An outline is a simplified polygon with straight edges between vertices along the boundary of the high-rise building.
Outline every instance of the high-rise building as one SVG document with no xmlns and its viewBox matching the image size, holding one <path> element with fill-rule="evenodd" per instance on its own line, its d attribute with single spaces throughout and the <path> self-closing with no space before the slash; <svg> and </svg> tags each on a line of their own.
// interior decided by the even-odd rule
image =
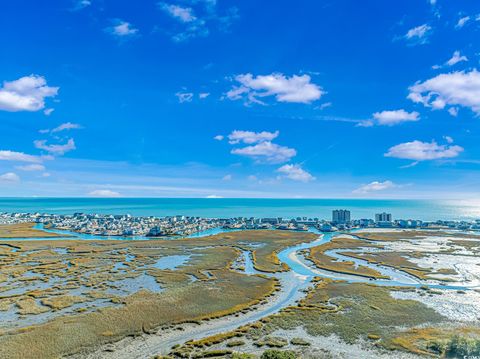
<svg viewBox="0 0 480 359">
<path fill-rule="evenodd" d="M 391 222 L 392 220 L 392 216 L 390 213 L 382 212 L 384 213 L 379 213 L 375 215 L 375 221 L 378 222 Z"/>
<path fill-rule="evenodd" d="M 350 211 L 348 210 L 338 209 L 340 210 L 333 210 L 332 213 L 332 222 L 335 224 L 344 224 L 348 222 L 350 222 Z"/>
</svg>

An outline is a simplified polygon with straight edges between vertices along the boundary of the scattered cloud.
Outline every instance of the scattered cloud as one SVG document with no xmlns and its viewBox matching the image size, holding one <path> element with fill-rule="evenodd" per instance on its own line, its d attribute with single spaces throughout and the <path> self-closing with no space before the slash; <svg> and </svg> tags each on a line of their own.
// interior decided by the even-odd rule
<svg viewBox="0 0 480 359">
<path fill-rule="evenodd" d="M 222 141 L 224 138 L 224 136 L 222 135 L 217 135 L 213 138 L 218 141 Z"/>
<path fill-rule="evenodd" d="M 295 181 L 306 182 L 304 183 L 309 182 L 315 180 L 315 177 L 313 176 L 308 172 L 303 169 L 300 164 L 286 164 L 277 169 L 277 173 L 278 172 L 282 174 L 280 177 L 284 177 Z"/>
<path fill-rule="evenodd" d="M 266 104 L 259 99 L 266 97 L 274 96 L 277 102 L 301 103 L 308 104 L 321 98 L 325 93 L 321 87 L 311 82 L 311 77 L 305 74 L 300 76 L 296 75 L 289 77 L 279 73 L 273 73 L 269 75 L 262 75 L 254 76 L 249 73 L 235 76 L 235 80 L 239 83 L 226 93 L 226 98 L 233 100 L 244 99 L 246 104 L 258 103 L 259 104 Z"/>
<path fill-rule="evenodd" d="M 432 31 L 432 27 L 426 24 L 425 24 L 418 26 L 411 29 L 406 33 L 404 37 L 405 39 L 413 44 L 424 44 L 428 42 L 428 39 Z"/>
<path fill-rule="evenodd" d="M 98 190 L 94 190 L 88 193 L 88 195 L 93 197 L 112 198 L 116 198 L 121 196 L 122 195 L 118 192 L 106 189 L 100 189 Z"/>
<path fill-rule="evenodd" d="M 192 7 L 188 6 L 181 6 L 176 4 L 172 4 L 164 2 L 159 2 L 157 7 L 174 20 L 179 26 L 174 27 L 173 31 L 169 31 L 173 42 L 183 42 L 195 38 L 208 36 L 210 32 L 210 28 L 215 27 L 226 32 L 233 21 L 238 18 L 238 9 L 235 7 L 231 7 L 225 10 L 224 14 L 219 14 L 216 0 L 204 0 L 202 1 L 192 0 L 188 1 Z"/>
<path fill-rule="evenodd" d="M 285 146 L 281 146 L 268 141 L 265 142 L 261 142 L 255 145 L 249 146 L 242 148 L 237 148 L 232 150 L 231 153 L 234 154 L 249 157 L 261 163 L 270 163 L 274 164 L 286 162 L 288 161 L 296 155 L 296 150 Z"/>
<path fill-rule="evenodd" d="M 199 93 L 198 96 L 200 99 L 204 99 L 208 97 L 210 94 L 211 93 L 207 93 L 205 92 L 203 93 Z"/>
<path fill-rule="evenodd" d="M 16 174 L 12 172 L 10 172 L 0 175 L 0 182 L 4 182 L 15 183 L 20 181 L 20 177 Z"/>
<path fill-rule="evenodd" d="M 19 170 L 31 172 L 34 171 L 43 171 L 45 170 L 45 166 L 41 164 L 31 164 L 27 165 L 17 166 L 15 168 Z"/>
<path fill-rule="evenodd" d="M 75 0 L 74 2 L 73 9 L 71 10 L 76 11 L 81 10 L 91 5 L 92 3 L 92 1 L 90 0 Z"/>
<path fill-rule="evenodd" d="M 388 157 L 418 161 L 435 160 L 440 159 L 457 157 L 464 149 L 457 145 L 440 145 L 436 142 L 432 140 L 431 142 L 424 142 L 417 140 L 410 142 L 402 143 L 392 147 L 383 156 Z"/>
<path fill-rule="evenodd" d="M 184 23 L 188 23 L 196 20 L 197 19 L 194 14 L 192 8 L 188 7 L 182 7 L 177 5 L 164 3 L 165 2 L 161 2 L 159 3 L 158 4 L 159 8 L 166 12 L 167 14 L 176 19 Z"/>
<path fill-rule="evenodd" d="M 453 138 L 449 136 L 443 136 L 443 137 L 447 142 L 448 143 L 450 144 L 454 142 Z"/>
<path fill-rule="evenodd" d="M 239 130 L 235 130 L 228 135 L 229 143 L 232 144 L 236 144 L 240 143 L 251 144 L 267 141 L 271 141 L 279 136 L 279 131 L 272 132 L 264 131 L 260 132 L 246 131 Z"/>
<path fill-rule="evenodd" d="M 177 96 L 179 103 L 191 102 L 193 99 L 194 94 L 190 92 L 178 92 L 174 95 Z"/>
<path fill-rule="evenodd" d="M 256 132 L 252 131 L 234 130 L 228 136 L 229 144 L 234 145 L 238 144 L 251 145 L 245 147 L 232 149 L 230 153 L 234 154 L 249 157 L 260 163 L 268 163 L 275 164 L 287 162 L 297 154 L 295 149 L 273 143 L 272 140 L 276 139 L 279 135 L 279 131 L 272 132 L 266 131 Z"/>
<path fill-rule="evenodd" d="M 47 86 L 47 82 L 43 76 L 33 75 L 23 77 L 13 81 L 4 81 L 3 85 L 0 89 L 0 110 L 13 112 L 22 111 L 38 111 L 44 109 L 45 105 L 45 99 L 49 97 L 56 97 L 59 87 L 53 87 Z"/>
<path fill-rule="evenodd" d="M 46 129 L 38 131 L 43 134 L 48 133 L 56 133 L 68 130 L 77 129 L 82 129 L 83 127 L 79 124 L 68 122 L 64 123 L 63 123 L 56 127 L 50 130 L 51 129 Z"/>
<path fill-rule="evenodd" d="M 382 191 L 395 188 L 399 186 L 389 180 L 387 180 L 382 182 L 376 181 L 371 182 L 367 184 L 361 186 L 353 191 L 353 193 L 358 194 L 369 194 L 367 193 Z"/>
<path fill-rule="evenodd" d="M 455 51 L 453 55 L 446 63 L 446 65 L 451 66 L 463 61 L 468 61 L 468 58 L 465 56 L 461 56 L 459 50 Z"/>
<path fill-rule="evenodd" d="M 76 149 L 76 147 L 73 139 L 71 137 L 66 143 L 62 145 L 56 144 L 52 144 L 48 145 L 46 140 L 36 140 L 34 141 L 34 145 L 36 148 L 44 150 L 48 152 L 53 155 L 62 155 L 68 152 Z"/>
<path fill-rule="evenodd" d="M 475 69 L 469 72 L 453 72 L 439 75 L 423 82 L 418 82 L 409 88 L 410 93 L 407 98 L 416 103 L 420 103 L 427 107 L 434 109 L 443 109 L 448 105 L 453 106 L 457 105 L 469 108 L 478 115 L 480 114 L 480 73 Z"/>
<path fill-rule="evenodd" d="M 328 102 L 324 103 L 317 107 L 318 109 L 322 110 L 324 109 L 332 106 L 332 102 Z"/>
<path fill-rule="evenodd" d="M 231 181 L 233 178 L 234 177 L 230 174 L 225 175 L 222 179 L 222 181 Z"/>
<path fill-rule="evenodd" d="M 451 58 L 448 60 L 442 65 L 435 65 L 431 68 L 436 70 L 445 67 L 449 66 L 450 67 L 456 65 L 456 64 L 464 61 L 468 61 L 468 59 L 467 57 L 460 54 L 460 51 L 457 50 L 456 52 L 455 50 Z"/>
<path fill-rule="evenodd" d="M 54 109 L 53 108 L 50 108 L 46 109 L 43 111 L 46 116 L 50 116 L 54 111 Z"/>
<path fill-rule="evenodd" d="M 458 115 L 459 110 L 458 107 L 450 107 L 448 110 L 449 114 L 454 117 L 457 117 Z"/>
<path fill-rule="evenodd" d="M 44 157 L 26 154 L 22 152 L 18 152 L 7 150 L 0 150 L 0 160 L 9 161 L 25 162 L 30 163 L 41 163 L 45 159 Z"/>
<path fill-rule="evenodd" d="M 118 19 L 114 19 L 116 20 L 113 20 L 114 25 L 110 27 L 106 28 L 106 31 L 111 34 L 119 38 L 128 38 L 138 34 L 139 30 L 135 28 L 128 22 Z"/>
<path fill-rule="evenodd" d="M 461 18 L 460 18 L 455 26 L 456 29 L 459 29 L 464 27 L 466 23 L 470 21 L 470 16 L 466 16 Z"/>
<path fill-rule="evenodd" d="M 419 113 L 414 111 L 415 112 L 408 112 L 403 109 L 399 110 L 377 112 L 373 114 L 373 119 L 369 120 L 361 121 L 357 126 L 365 127 L 369 127 L 375 125 L 392 126 L 406 122 L 415 122 L 420 120 Z"/>
</svg>

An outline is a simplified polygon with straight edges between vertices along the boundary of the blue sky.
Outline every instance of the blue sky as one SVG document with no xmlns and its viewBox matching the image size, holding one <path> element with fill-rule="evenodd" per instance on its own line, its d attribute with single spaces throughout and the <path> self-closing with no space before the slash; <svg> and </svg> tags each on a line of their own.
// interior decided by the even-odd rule
<svg viewBox="0 0 480 359">
<path fill-rule="evenodd" d="M 146 0 L 135 3 L 125 0 L 52 0 L 46 5 L 36 1 L 19 0 L 2 4 L 0 15 L 0 196 L 252 197 L 467 198 L 480 198 L 480 71 L 480 4 L 476 1 L 419 0 L 391 1 L 312 1 Z"/>
</svg>

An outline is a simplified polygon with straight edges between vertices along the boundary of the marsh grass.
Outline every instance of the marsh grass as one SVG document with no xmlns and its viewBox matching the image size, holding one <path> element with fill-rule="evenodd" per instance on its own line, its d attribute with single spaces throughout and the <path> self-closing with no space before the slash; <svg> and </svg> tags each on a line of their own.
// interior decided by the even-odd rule
<svg viewBox="0 0 480 359">
<path fill-rule="evenodd" d="M 90 311 L 83 307 L 76 308 L 76 313 L 60 316 L 45 323 L 6 331 L 9 335 L 0 335 L 0 358 L 44 358 L 59 357 L 116 341 L 125 337 L 154 332 L 156 328 L 190 322 L 199 322 L 232 314 L 246 312 L 252 307 L 262 302 L 279 290 L 278 280 L 260 275 L 247 275 L 230 270 L 231 265 L 240 255 L 240 249 L 247 249 L 249 241 L 265 244 L 255 252 L 255 265 L 266 272 L 286 270 L 279 264 L 276 253 L 284 247 L 315 239 L 315 235 L 303 233 L 290 233 L 270 231 L 251 231 L 247 233 L 237 232 L 226 236 L 218 235 L 197 240 L 187 239 L 171 241 L 157 240 L 128 242 L 124 241 L 80 241 L 76 240 L 40 241 L 14 241 L 8 243 L 19 249 L 16 253 L 5 249 L 6 256 L 0 258 L 0 275 L 20 278 L 27 270 L 31 270 L 30 261 L 40 263 L 33 270 L 42 276 L 42 282 L 53 276 L 67 279 L 64 283 L 45 289 L 36 289 L 19 295 L 18 300 L 37 297 L 46 309 L 57 310 L 86 301 L 101 299 L 111 300 L 112 306 Z M 106 294 L 107 290 L 116 287 L 116 281 L 129 278 L 133 280 L 141 273 L 149 274 L 164 287 L 164 292 L 154 293 L 143 290 L 124 297 Z M 161 270 L 151 267 L 160 256 L 185 253 L 194 254 L 188 262 L 174 270 Z M 125 265 L 121 271 L 113 269 L 115 263 L 123 262 L 127 253 L 134 255 L 136 260 Z M 88 289 L 82 296 L 70 296 L 67 291 L 82 286 Z M 0 300 L 6 311 L 18 299 L 7 297 Z M 35 311 L 31 301 L 22 302 L 25 313 Z M 18 264 L 17 260 L 24 257 L 29 259 L 23 264 Z M 62 248 L 66 250 L 60 254 L 56 248 Z"/>
<path fill-rule="evenodd" d="M 337 261 L 335 257 L 328 256 L 325 252 L 330 250 L 339 249 L 353 249 L 365 247 L 383 248 L 381 246 L 357 239 L 341 237 L 335 237 L 329 242 L 322 245 L 311 248 L 309 252 L 306 256 L 306 258 L 313 262 L 318 268 L 334 272 L 360 276 L 377 279 L 382 279 L 389 278 L 384 276 L 379 272 L 365 266 L 361 266 L 356 267 L 354 262 L 348 261 Z"/>
<path fill-rule="evenodd" d="M 27 238 L 50 237 L 61 237 L 58 234 L 32 228 L 34 227 L 34 223 L 19 223 L 17 224 L 6 224 L 0 225 L 0 238 Z M 62 237 L 70 237 L 67 235 L 62 235 Z"/>
</svg>

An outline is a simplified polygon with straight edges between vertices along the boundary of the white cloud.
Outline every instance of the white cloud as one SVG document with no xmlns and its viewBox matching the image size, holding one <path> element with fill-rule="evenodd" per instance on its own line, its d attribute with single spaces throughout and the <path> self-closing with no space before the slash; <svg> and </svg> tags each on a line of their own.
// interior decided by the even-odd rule
<svg viewBox="0 0 480 359">
<path fill-rule="evenodd" d="M 452 107 L 448 109 L 449 114 L 454 117 L 457 117 L 458 115 L 459 110 L 458 107 Z"/>
<path fill-rule="evenodd" d="M 12 172 L 9 172 L 2 175 L 0 175 L 0 182 L 8 182 L 13 183 L 18 182 L 20 181 L 20 177 L 16 174 Z"/>
<path fill-rule="evenodd" d="M 171 4 L 169 4 L 161 2 L 158 5 L 160 8 L 172 17 L 184 23 L 188 23 L 196 20 L 197 19 L 194 14 L 192 8 L 186 7 L 182 7 L 177 5 Z"/>
<path fill-rule="evenodd" d="M 193 99 L 194 94 L 189 92 L 178 92 L 174 95 L 177 96 L 179 103 L 191 102 Z"/>
<path fill-rule="evenodd" d="M 241 85 L 233 87 L 225 96 L 231 100 L 236 100 L 245 98 L 247 104 L 254 103 L 264 104 L 259 98 L 274 96 L 278 102 L 303 103 L 310 103 L 321 98 L 322 95 L 325 94 L 321 87 L 311 82 L 311 77 L 305 74 L 300 76 L 296 75 L 289 77 L 279 73 L 273 73 L 269 75 L 259 75 L 254 77 L 251 73 L 236 75 L 235 80 Z"/>
<path fill-rule="evenodd" d="M 428 38 L 432 30 L 431 26 L 427 25 L 428 24 L 424 24 L 419 26 L 418 26 L 409 30 L 405 35 L 405 39 L 412 41 L 415 43 L 420 44 L 425 44 L 428 40 Z"/>
<path fill-rule="evenodd" d="M 325 103 L 324 103 L 319 106 L 318 105 L 318 109 L 322 110 L 324 109 L 332 106 L 332 102 L 327 102 Z"/>
<path fill-rule="evenodd" d="M 57 95 L 59 88 L 47 86 L 47 83 L 44 77 L 36 75 L 29 75 L 13 81 L 4 81 L 3 85 L 0 89 L 0 110 L 11 111 L 9 112 L 26 111 L 39 111 L 45 107 L 45 99 L 49 97 L 53 97 Z"/>
<path fill-rule="evenodd" d="M 82 129 L 82 126 L 79 124 L 68 122 L 61 124 L 55 128 L 51 129 L 53 130 L 45 129 L 38 131 L 43 134 L 48 133 L 55 133 L 67 130 L 76 129 Z"/>
<path fill-rule="evenodd" d="M 198 97 L 201 99 L 203 99 L 207 98 L 210 94 L 211 93 L 199 93 Z"/>
<path fill-rule="evenodd" d="M 409 88 L 409 92 L 408 98 L 416 103 L 421 103 L 425 106 L 435 109 L 442 109 L 449 105 L 453 106 L 458 105 L 469 108 L 476 113 L 480 115 L 480 73 L 475 69 L 469 72 L 455 72 L 439 75 L 423 82 L 418 82 Z"/>
<path fill-rule="evenodd" d="M 217 135 L 213 138 L 218 141 L 222 141 L 224 138 L 224 136 L 222 135 Z"/>
<path fill-rule="evenodd" d="M 368 194 L 366 193 L 381 191 L 398 187 L 398 185 L 397 185 L 391 181 L 387 180 L 383 182 L 375 181 L 369 183 L 361 186 L 355 190 L 354 189 L 353 193 L 360 194 Z"/>
<path fill-rule="evenodd" d="M 283 175 L 280 177 L 285 177 L 292 180 L 296 181 L 305 182 L 309 182 L 315 180 L 315 177 L 313 176 L 308 172 L 303 169 L 302 168 L 300 164 L 287 164 L 277 169 L 277 172 L 281 173 Z"/>
<path fill-rule="evenodd" d="M 45 170 L 45 166 L 40 164 L 31 164 L 29 165 L 17 166 L 14 168 L 24 171 L 43 171 Z"/>
<path fill-rule="evenodd" d="M 386 157 L 390 157 L 404 159 L 408 159 L 416 161 L 434 160 L 439 159 L 457 157 L 464 149 L 457 145 L 438 145 L 435 141 L 429 142 L 424 142 L 416 140 L 411 142 L 402 143 L 392 147 L 383 155 Z"/>
<path fill-rule="evenodd" d="M 279 131 L 272 132 L 264 131 L 260 132 L 246 131 L 239 130 L 235 130 L 228 135 L 229 143 L 232 144 L 237 144 L 241 142 L 247 144 L 252 144 L 260 142 L 271 141 L 279 136 Z"/>
<path fill-rule="evenodd" d="M 194 8 L 161 2 L 158 3 L 158 8 L 179 22 L 181 27 L 180 29 L 176 28 L 170 33 L 171 39 L 175 42 L 183 42 L 195 38 L 208 36 L 210 32 L 210 28 L 214 26 L 223 31 L 227 31 L 231 23 L 238 18 L 238 9 L 234 7 L 225 8 L 223 15 L 218 13 L 216 0 L 190 0 L 185 2 L 189 3 Z"/>
<path fill-rule="evenodd" d="M 106 29 L 106 31 L 115 36 L 123 38 L 130 37 L 138 33 L 140 31 L 139 30 L 135 28 L 128 22 L 122 20 L 116 19 L 118 20 L 114 20 L 115 25 Z"/>
<path fill-rule="evenodd" d="M 29 155 L 22 152 L 18 152 L 6 150 L 0 150 L 0 160 L 11 161 L 23 162 L 32 163 L 39 163 L 43 162 L 43 158 L 39 156 Z"/>
<path fill-rule="evenodd" d="M 222 181 L 231 181 L 233 178 L 234 177 L 230 174 L 225 175 L 222 179 Z"/>
<path fill-rule="evenodd" d="M 230 153 L 234 154 L 249 157 L 254 159 L 259 162 L 274 163 L 272 164 L 286 162 L 296 155 L 296 150 L 285 146 L 281 146 L 273 143 L 269 141 L 264 141 L 266 142 L 261 142 L 255 145 L 242 148 L 233 149 Z"/>
<path fill-rule="evenodd" d="M 405 122 L 414 122 L 419 120 L 419 112 L 408 112 L 403 109 L 398 110 L 377 112 L 373 114 L 373 118 L 378 125 L 393 126 Z"/>
<path fill-rule="evenodd" d="M 204 198 L 213 199 L 217 199 L 224 198 L 223 196 L 215 195 L 209 195 Z"/>
<path fill-rule="evenodd" d="M 46 109 L 43 111 L 46 116 L 50 116 L 54 111 L 54 109 L 53 108 L 50 108 Z"/>
<path fill-rule="evenodd" d="M 453 138 L 449 136 L 444 136 L 443 138 L 450 144 L 454 142 Z"/>
<path fill-rule="evenodd" d="M 91 0 L 76 0 L 73 9 L 75 11 L 80 10 L 85 8 L 91 5 L 92 4 Z"/>
<path fill-rule="evenodd" d="M 457 23 L 455 27 L 455 28 L 459 29 L 461 28 L 471 19 L 470 16 L 466 16 L 461 18 L 460 18 Z"/>
<path fill-rule="evenodd" d="M 468 58 L 465 56 L 461 56 L 459 51 L 458 50 L 454 52 L 452 57 L 446 62 L 446 65 L 451 66 L 463 61 L 468 61 Z"/>
<path fill-rule="evenodd" d="M 75 150 L 76 148 L 74 141 L 71 137 L 67 142 L 66 144 L 60 145 L 56 144 L 52 145 L 48 145 L 46 140 L 36 140 L 35 139 L 34 144 L 36 148 L 44 150 L 54 155 L 62 155 L 72 150 Z"/>
<path fill-rule="evenodd" d="M 114 198 L 119 197 L 122 195 L 118 192 L 106 189 L 98 189 L 100 190 L 95 190 L 88 193 L 89 196 L 97 197 L 110 198 Z"/>
</svg>

